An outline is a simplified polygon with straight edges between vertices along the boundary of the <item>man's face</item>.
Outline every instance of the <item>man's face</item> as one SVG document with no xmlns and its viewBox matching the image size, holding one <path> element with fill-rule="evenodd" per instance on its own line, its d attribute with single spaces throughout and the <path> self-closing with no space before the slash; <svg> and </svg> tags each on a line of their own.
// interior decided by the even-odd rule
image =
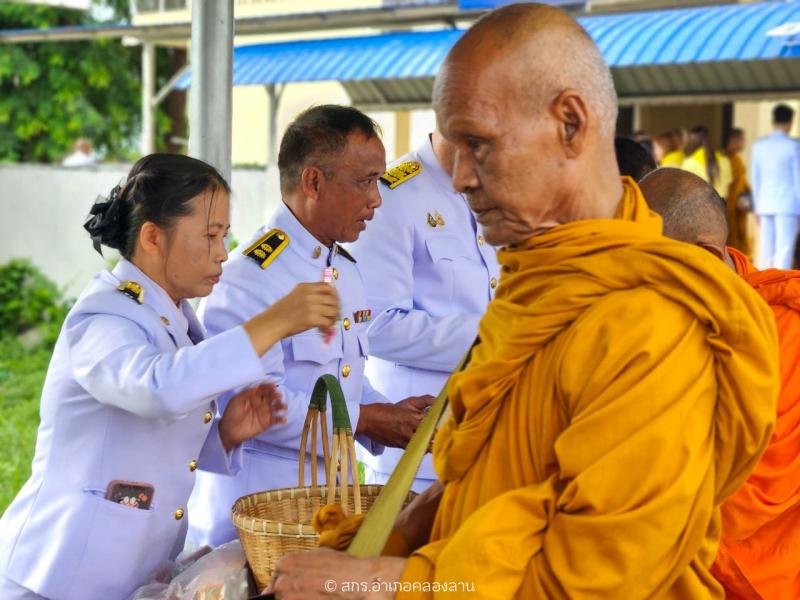
<svg viewBox="0 0 800 600">
<path fill-rule="evenodd" d="M 452 181 L 455 189 L 464 193 L 489 243 L 497 246 L 520 243 L 550 227 L 569 220 L 570 207 L 558 199 L 570 196 L 565 193 L 569 183 L 565 178 L 565 159 L 560 148 L 557 124 L 544 108 L 537 110 L 529 93 L 522 92 L 500 65 L 489 69 L 475 63 L 471 69 L 455 64 L 449 66 L 441 85 L 437 106 L 437 121 L 443 135 L 457 147 Z"/>
<path fill-rule="evenodd" d="M 318 208 L 314 217 L 318 224 L 318 230 L 326 232 L 328 238 L 341 242 L 354 242 L 366 227 L 366 222 L 372 219 L 375 209 L 381 205 L 381 198 L 377 187 L 379 178 L 386 171 L 385 152 L 382 142 L 376 137 L 368 138 L 361 132 L 355 132 L 348 135 L 347 144 L 343 152 L 332 160 L 326 168 L 330 177 L 322 176 L 322 183 L 320 187 Z"/>
</svg>

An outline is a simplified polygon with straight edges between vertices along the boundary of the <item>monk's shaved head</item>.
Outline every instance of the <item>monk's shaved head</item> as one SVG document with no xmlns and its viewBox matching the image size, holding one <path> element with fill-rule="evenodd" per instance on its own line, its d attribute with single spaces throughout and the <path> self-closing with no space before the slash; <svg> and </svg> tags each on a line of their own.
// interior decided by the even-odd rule
<svg viewBox="0 0 800 600">
<path fill-rule="evenodd" d="M 725 203 L 710 184 L 701 178 L 689 172 L 674 168 L 660 168 L 645 176 L 638 184 L 649 206 L 663 218 L 663 234 L 667 237 L 703 247 L 723 259 L 727 256 L 726 245 L 728 234 L 728 228 Z"/>
<path fill-rule="evenodd" d="M 472 26 L 452 48 L 436 78 L 433 99 L 439 131 L 456 146 L 453 174 L 453 187 L 464 193 L 488 241 L 494 245 L 518 244 L 553 227 L 582 219 L 613 218 L 623 192 L 614 155 L 614 135 L 617 111 L 616 95 L 610 72 L 594 42 L 575 20 L 559 9 L 538 3 L 513 4 L 490 12 Z"/>
<path fill-rule="evenodd" d="M 561 10 L 546 5 L 533 3 L 517 3 L 492 11 L 476 22 L 454 46 L 437 78 L 433 96 L 434 108 L 441 97 L 442 88 L 448 84 L 448 75 L 453 67 L 469 69 L 471 65 L 496 61 L 501 58 L 516 67 L 512 79 L 517 85 L 513 93 L 521 93 L 530 99 L 531 114 L 535 115 L 542 111 L 550 101 L 565 89 L 573 89 L 579 91 L 597 116 L 599 128 L 610 137 L 615 130 L 617 114 L 617 98 L 611 73 L 595 43 L 584 29 L 572 18 Z"/>
</svg>

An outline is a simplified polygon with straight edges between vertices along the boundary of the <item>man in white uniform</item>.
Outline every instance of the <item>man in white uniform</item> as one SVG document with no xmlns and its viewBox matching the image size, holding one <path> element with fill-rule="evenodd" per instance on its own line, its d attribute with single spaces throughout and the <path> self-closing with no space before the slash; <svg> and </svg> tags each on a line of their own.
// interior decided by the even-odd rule
<svg viewBox="0 0 800 600">
<path fill-rule="evenodd" d="M 434 131 L 417 150 L 397 160 L 381 179 L 382 205 L 370 226 L 350 248 L 358 257 L 374 316 L 369 330 L 370 358 L 367 364 L 367 373 L 373 385 L 393 402 L 410 395 L 437 394 L 476 336 L 478 322 L 493 295 L 499 276 L 495 249 L 486 243 L 479 227 L 462 194 L 455 192 L 451 180 L 454 152 L 451 144 Z M 366 465 L 367 483 L 385 483 L 403 452 L 400 448 L 387 448 L 380 456 L 362 452 L 360 458 Z M 425 456 L 413 488 L 416 492 L 426 489 L 436 477 L 430 455 Z"/>
<path fill-rule="evenodd" d="M 325 105 L 312 108 L 298 116 L 283 136 L 279 155 L 282 201 L 268 226 L 258 231 L 253 239 L 232 254 L 214 291 L 201 305 L 199 313 L 209 334 L 214 336 L 241 324 L 290 292 L 298 283 L 322 281 L 324 268 L 331 268 L 331 282 L 337 289 L 341 305 L 341 319 L 328 336 L 312 330 L 284 339 L 261 358 L 265 380 L 276 382 L 288 407 L 287 422 L 245 443 L 241 471 L 235 477 L 205 473 L 199 476 L 190 504 L 189 543 L 218 545 L 237 537 L 230 516 L 232 504 L 241 496 L 264 490 L 297 486 L 301 435 L 312 390 L 318 378 L 326 373 L 338 377 L 345 397 L 353 432 L 371 453 L 380 453 L 384 446 L 405 445 L 433 399 L 428 397 L 410 398 L 399 404 L 389 403 L 383 395 L 372 388 L 363 373 L 369 346 L 366 332 L 373 314 L 364 289 L 363 272 L 355 258 L 336 242 L 355 241 L 382 202 L 376 184 L 385 169 L 385 152 L 373 120 L 351 107 Z M 310 483 L 310 460 L 307 454 L 306 483 Z M 326 481 L 320 460 L 319 484 Z M 322 457 L 322 443 L 317 444 L 318 452 Z"/>
<path fill-rule="evenodd" d="M 755 213 L 759 220 L 759 238 L 758 265 L 760 269 L 770 268 L 791 269 L 793 265 L 794 250 L 800 222 L 800 143 L 789 136 L 795 111 L 785 105 L 777 105 L 773 111 L 774 132 L 754 143 L 752 154 L 751 180 Z"/>
</svg>

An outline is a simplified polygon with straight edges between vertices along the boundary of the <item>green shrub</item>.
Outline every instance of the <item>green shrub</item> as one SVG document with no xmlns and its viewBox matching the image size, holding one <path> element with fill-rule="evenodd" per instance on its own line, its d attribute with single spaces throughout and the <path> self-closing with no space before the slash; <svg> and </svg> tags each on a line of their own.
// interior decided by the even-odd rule
<svg viewBox="0 0 800 600">
<path fill-rule="evenodd" d="M 0 446 L 0 515 L 2 513 L 30 474 L 31 464 L 39 420 L 39 403 L 42 387 L 50 358 L 50 349 L 44 346 L 32 349 L 25 348 L 15 337 L 0 338 L 0 407 L 3 417 L 0 421 L 0 439 L 4 441 Z"/>
<path fill-rule="evenodd" d="M 1 514 L 29 475 L 39 419 L 39 400 L 52 348 L 71 303 L 65 300 L 57 286 L 27 259 L 14 259 L 0 266 L 0 414 L 4 415 L 0 423 L 0 439 L 4 440 L 0 448 L 0 512 Z"/>
<path fill-rule="evenodd" d="M 57 337 L 62 323 L 71 305 L 71 301 L 64 301 L 62 291 L 27 259 L 13 259 L 7 263 L 0 266 L 0 337 L 17 336 L 32 330 L 38 330 L 44 343 L 52 345 Z"/>
</svg>

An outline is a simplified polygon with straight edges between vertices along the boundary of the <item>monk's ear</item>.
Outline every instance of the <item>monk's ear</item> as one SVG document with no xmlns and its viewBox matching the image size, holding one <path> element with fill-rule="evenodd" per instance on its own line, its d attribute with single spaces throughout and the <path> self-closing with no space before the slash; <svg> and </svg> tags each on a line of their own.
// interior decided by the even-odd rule
<svg viewBox="0 0 800 600">
<path fill-rule="evenodd" d="M 588 118 L 587 106 L 583 98 L 576 90 L 569 89 L 560 93 L 551 105 L 551 113 L 559 127 L 559 138 L 568 158 L 575 158 L 582 153 L 586 141 Z"/>
<path fill-rule="evenodd" d="M 709 252 L 721 260 L 725 261 L 725 253 L 723 248 L 721 248 L 715 244 L 701 240 L 697 242 L 697 246 Z"/>
</svg>

